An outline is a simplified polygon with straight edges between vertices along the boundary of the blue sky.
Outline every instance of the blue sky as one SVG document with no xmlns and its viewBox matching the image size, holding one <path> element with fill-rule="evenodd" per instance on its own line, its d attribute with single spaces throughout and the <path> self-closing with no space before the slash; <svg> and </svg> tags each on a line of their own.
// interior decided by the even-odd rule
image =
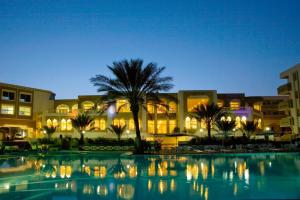
<svg viewBox="0 0 300 200">
<path fill-rule="evenodd" d="M 108 74 L 106 67 L 114 61 L 126 58 L 141 58 L 148 62 L 152 61 L 168 68 L 164 74 L 173 76 L 175 86 L 173 91 L 184 89 L 215 89 L 219 92 L 244 92 L 248 95 L 276 95 L 276 88 L 285 81 L 279 79 L 279 73 L 289 67 L 300 62 L 300 1 L 284 0 L 280 1 L 272 0 L 233 1 L 159 0 L 144 1 L 140 0 L 105 0 L 101 1 L 51 0 L 0 0 L 0 81 L 5 82 L 52 90 L 57 94 L 57 98 L 74 98 L 80 94 L 96 94 L 96 90 L 88 80 L 96 74 Z"/>
</svg>

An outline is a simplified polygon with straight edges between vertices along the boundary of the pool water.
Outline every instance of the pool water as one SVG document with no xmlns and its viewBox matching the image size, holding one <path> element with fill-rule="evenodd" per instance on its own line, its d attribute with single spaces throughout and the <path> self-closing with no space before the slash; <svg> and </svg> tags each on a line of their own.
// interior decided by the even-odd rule
<svg viewBox="0 0 300 200">
<path fill-rule="evenodd" d="M 296 153 L 245 154 L 207 155 L 141 156 L 132 156 L 109 153 L 72 153 L 60 153 L 62 154 L 15 156 L 0 157 L 0 199 L 42 199 L 65 200 L 86 199 L 212 199 L 300 199 L 300 154 Z"/>
</svg>

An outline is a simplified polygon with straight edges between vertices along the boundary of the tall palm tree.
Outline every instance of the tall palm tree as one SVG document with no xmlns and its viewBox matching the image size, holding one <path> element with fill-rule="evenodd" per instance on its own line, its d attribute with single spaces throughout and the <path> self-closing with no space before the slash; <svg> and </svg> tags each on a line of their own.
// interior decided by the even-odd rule
<svg viewBox="0 0 300 200">
<path fill-rule="evenodd" d="M 211 130 L 212 128 L 219 119 L 223 116 L 225 111 L 223 110 L 221 109 L 223 108 L 218 107 L 218 105 L 214 103 L 207 104 L 209 105 L 202 104 L 193 109 L 193 116 L 195 116 L 198 120 L 200 123 L 203 119 L 208 133 L 208 140 L 211 140 Z"/>
<path fill-rule="evenodd" d="M 79 142 L 82 146 L 84 142 L 84 132 L 88 126 L 92 125 L 94 121 L 94 118 L 89 115 L 85 113 L 81 113 L 83 114 L 78 114 L 76 117 L 71 119 L 72 125 L 73 127 L 79 131 L 80 135 L 80 140 Z"/>
<path fill-rule="evenodd" d="M 122 126 L 123 125 L 109 125 L 111 126 L 107 128 L 108 131 L 115 134 L 117 136 L 118 140 L 118 142 L 120 142 L 121 136 L 124 132 L 126 128 L 126 125 Z"/>
<path fill-rule="evenodd" d="M 258 129 L 258 123 L 253 121 L 247 121 L 242 123 L 242 128 L 243 134 L 247 136 L 250 140 L 251 135 L 253 135 Z"/>
<path fill-rule="evenodd" d="M 113 73 L 113 78 L 102 75 L 96 75 L 95 77 L 91 78 L 91 82 L 98 88 L 97 91 L 105 93 L 107 101 L 110 102 L 116 101 L 118 99 L 124 99 L 128 101 L 132 113 L 135 126 L 136 134 L 136 153 L 143 153 L 143 147 L 141 137 L 138 117 L 140 108 L 145 108 L 147 101 L 146 96 L 148 100 L 151 99 L 151 102 L 160 102 L 160 100 L 158 92 L 165 92 L 171 89 L 173 86 L 171 83 L 173 77 L 161 77 L 162 72 L 165 70 L 165 67 L 159 67 L 154 63 L 149 63 L 143 67 L 143 60 L 139 59 L 133 59 L 129 60 L 123 60 L 119 62 L 113 62 L 112 66 L 108 66 L 108 69 Z"/>
<path fill-rule="evenodd" d="M 44 126 L 43 129 L 44 131 L 47 135 L 49 141 L 50 141 L 52 134 L 56 132 L 56 127 L 54 126 Z"/>
<path fill-rule="evenodd" d="M 217 120 L 216 123 L 217 128 L 221 131 L 222 131 L 223 135 L 222 144 L 224 147 L 224 141 L 227 137 L 229 132 L 233 130 L 236 126 L 236 124 L 235 120 Z"/>
</svg>

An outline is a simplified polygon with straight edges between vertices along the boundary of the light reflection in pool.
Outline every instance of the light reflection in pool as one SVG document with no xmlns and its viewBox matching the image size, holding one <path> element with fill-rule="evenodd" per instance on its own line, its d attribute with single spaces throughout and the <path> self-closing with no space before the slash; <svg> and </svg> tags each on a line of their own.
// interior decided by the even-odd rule
<svg viewBox="0 0 300 200">
<path fill-rule="evenodd" d="M 138 199 L 146 197 L 146 199 L 182 199 L 186 198 L 193 199 L 217 199 L 225 196 L 229 198 L 240 198 L 255 197 L 272 198 L 273 191 L 277 191 L 276 195 L 282 198 L 299 198 L 300 185 L 300 159 L 299 154 L 274 154 L 230 155 L 224 156 L 220 155 L 208 156 L 131 156 L 127 157 L 115 156 L 80 155 L 46 156 L 25 156 L 0 160 L 0 199 L 12 196 L 22 199 L 26 197 L 37 195 L 35 199 L 43 199 L 51 197 L 74 196 L 78 199 L 89 199 L 96 196 L 109 199 Z"/>
</svg>

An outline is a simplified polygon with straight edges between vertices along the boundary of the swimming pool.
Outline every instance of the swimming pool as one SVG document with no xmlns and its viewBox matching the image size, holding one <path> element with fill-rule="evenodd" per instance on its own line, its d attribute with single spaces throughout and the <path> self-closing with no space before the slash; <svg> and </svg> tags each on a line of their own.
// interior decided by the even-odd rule
<svg viewBox="0 0 300 200">
<path fill-rule="evenodd" d="M 80 199 L 190 199 L 300 199 L 300 155 L 296 153 L 245 154 L 207 155 L 141 156 L 131 156 L 109 153 L 72 153 L 59 153 L 61 154 L 16 156 L 0 157 L 0 199 L 49 199 L 58 200 L 65 199 L 69 200 Z"/>
</svg>

